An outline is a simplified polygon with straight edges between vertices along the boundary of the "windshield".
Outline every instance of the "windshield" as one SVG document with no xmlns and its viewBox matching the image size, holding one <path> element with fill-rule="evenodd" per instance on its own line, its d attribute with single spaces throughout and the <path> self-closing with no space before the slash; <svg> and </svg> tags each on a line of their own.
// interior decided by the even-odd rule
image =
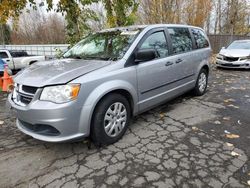
<svg viewBox="0 0 250 188">
<path fill-rule="evenodd" d="M 228 49 L 250 49 L 250 41 L 236 41 L 232 43 L 228 46 L 227 50 Z"/>
<path fill-rule="evenodd" d="M 127 31 L 123 31 L 117 30 L 119 31 L 113 31 L 97 33 L 89 36 L 82 40 L 63 55 L 64 58 L 90 59 L 107 60 L 114 60 L 121 59 L 124 55 L 136 37 L 139 33 L 139 30 Z"/>
</svg>

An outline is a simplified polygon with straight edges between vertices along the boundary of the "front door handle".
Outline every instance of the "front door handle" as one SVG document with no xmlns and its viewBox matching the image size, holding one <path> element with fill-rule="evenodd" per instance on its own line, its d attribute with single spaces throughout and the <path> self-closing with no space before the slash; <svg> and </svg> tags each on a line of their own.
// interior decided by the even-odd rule
<svg viewBox="0 0 250 188">
<path fill-rule="evenodd" d="M 176 62 L 177 64 L 182 62 L 184 60 L 181 59 L 180 59 L 176 60 Z"/>
<path fill-rule="evenodd" d="M 170 66 L 173 65 L 173 62 L 168 62 L 164 65 L 166 66 Z"/>
</svg>

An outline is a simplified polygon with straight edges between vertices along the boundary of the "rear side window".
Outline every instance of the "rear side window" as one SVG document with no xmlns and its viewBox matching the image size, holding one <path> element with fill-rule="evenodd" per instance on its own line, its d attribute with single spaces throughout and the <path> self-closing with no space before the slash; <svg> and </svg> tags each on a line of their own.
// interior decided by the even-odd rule
<svg viewBox="0 0 250 188">
<path fill-rule="evenodd" d="M 167 57 L 169 55 L 168 50 L 167 43 L 165 35 L 163 31 L 162 31 L 151 34 L 147 39 L 146 37 L 146 39 L 142 44 L 140 48 L 141 49 L 155 49 L 159 57 L 162 58 Z"/>
<path fill-rule="evenodd" d="M 193 45 L 191 36 L 189 31 L 188 28 L 168 28 L 168 31 L 170 35 L 172 43 L 173 51 L 174 54 L 182 53 L 190 51 L 193 49 Z"/>
<path fill-rule="evenodd" d="M 198 49 L 205 48 L 209 47 L 209 43 L 205 36 L 204 32 L 198 29 L 192 29 L 192 33 L 194 37 L 196 45 Z"/>
<path fill-rule="evenodd" d="M 6 52 L 0 52 L 0 59 L 4 59 L 9 57 L 8 56 Z"/>
</svg>

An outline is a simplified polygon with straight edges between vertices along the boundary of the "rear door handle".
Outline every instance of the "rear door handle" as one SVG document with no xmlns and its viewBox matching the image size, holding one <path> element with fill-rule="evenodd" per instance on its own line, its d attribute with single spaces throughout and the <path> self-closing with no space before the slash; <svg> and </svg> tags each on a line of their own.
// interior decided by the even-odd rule
<svg viewBox="0 0 250 188">
<path fill-rule="evenodd" d="M 173 62 L 168 62 L 164 65 L 166 66 L 170 66 L 173 65 Z"/>
<path fill-rule="evenodd" d="M 182 62 L 184 60 L 181 59 L 180 59 L 176 60 L 176 62 L 177 64 Z"/>
</svg>

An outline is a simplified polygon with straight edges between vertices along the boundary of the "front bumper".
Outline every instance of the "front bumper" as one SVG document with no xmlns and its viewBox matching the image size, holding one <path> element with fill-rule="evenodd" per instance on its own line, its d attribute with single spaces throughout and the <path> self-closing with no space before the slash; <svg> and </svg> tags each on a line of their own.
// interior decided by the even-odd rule
<svg viewBox="0 0 250 188">
<path fill-rule="evenodd" d="M 85 122 L 83 122 L 81 116 L 83 109 L 76 106 L 76 101 L 72 101 L 68 103 L 62 104 L 55 104 L 50 102 L 37 100 L 32 101 L 29 105 L 25 106 L 20 106 L 15 103 L 12 98 L 12 94 L 10 94 L 8 98 L 9 102 L 16 112 L 17 118 L 17 127 L 24 133 L 31 136 L 36 139 L 48 142 L 62 142 L 79 139 L 88 136 L 87 125 L 81 124 Z"/>
<path fill-rule="evenodd" d="M 245 60 L 241 61 L 237 61 L 231 62 L 219 59 L 216 59 L 216 66 L 219 67 L 226 68 L 241 69 L 250 69 L 250 61 Z"/>
</svg>

